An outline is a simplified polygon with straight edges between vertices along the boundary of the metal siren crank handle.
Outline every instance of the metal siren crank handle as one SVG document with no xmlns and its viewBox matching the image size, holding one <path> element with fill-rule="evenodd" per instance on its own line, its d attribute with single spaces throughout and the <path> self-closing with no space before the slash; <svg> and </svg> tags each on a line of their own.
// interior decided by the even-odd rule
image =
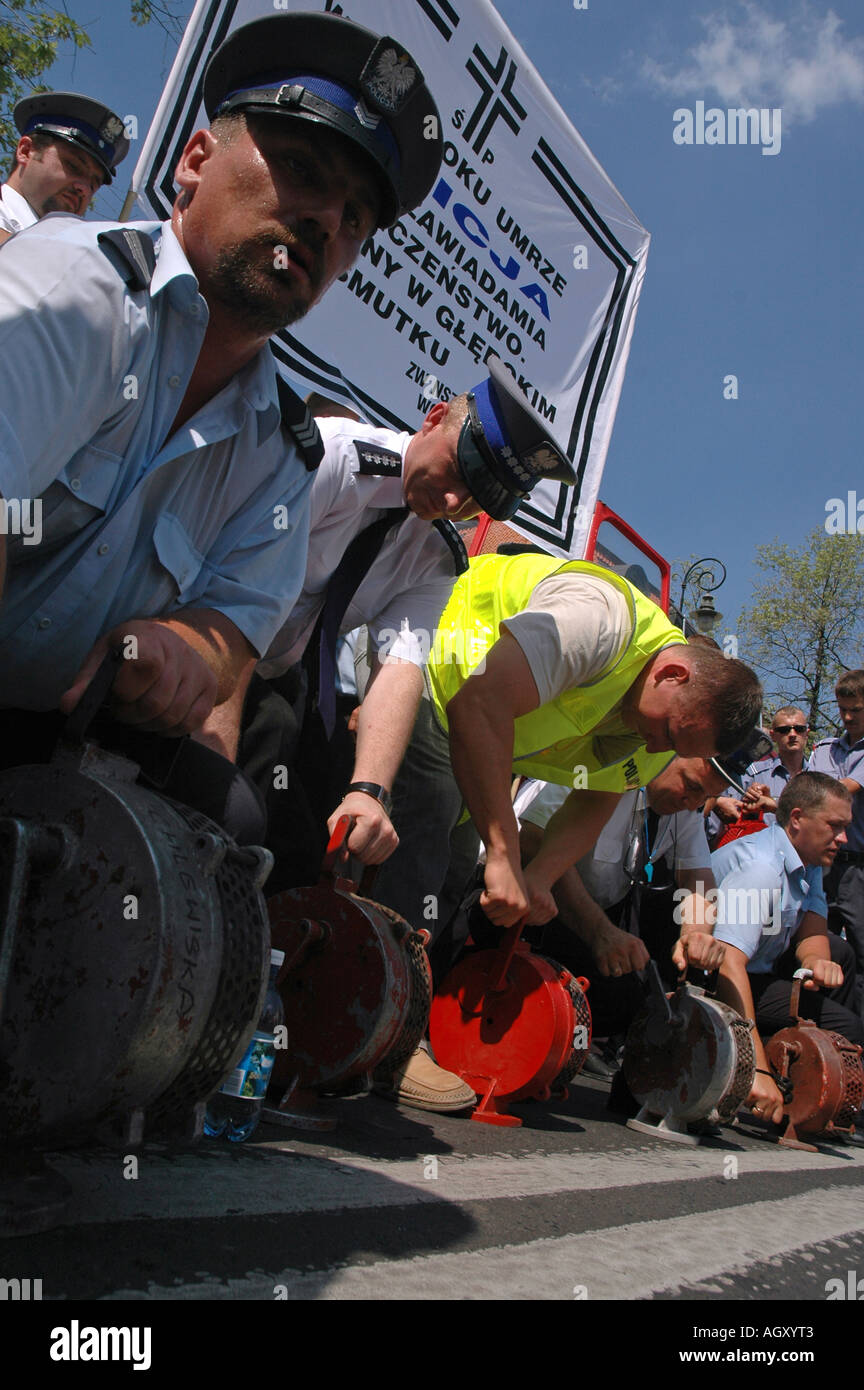
<svg viewBox="0 0 864 1390">
<path fill-rule="evenodd" d="M 710 970 L 706 970 L 688 963 L 683 971 L 679 972 L 677 982 L 679 987 L 685 983 L 696 984 L 701 977 L 702 982 L 701 986 L 707 996 L 715 997 L 719 972 L 719 966 Z"/>
<path fill-rule="evenodd" d="M 345 814 L 339 818 L 328 843 L 321 869 L 322 875 L 341 876 L 339 868 L 339 856 L 345 848 L 356 823 L 356 817 Z M 370 897 L 378 869 L 378 865 L 368 865 L 364 867 L 358 891 L 360 896 Z"/>
<path fill-rule="evenodd" d="M 66 720 L 62 733 L 63 740 L 68 743 L 82 743 L 91 723 L 107 699 L 109 693 L 123 657 L 122 649 L 116 649 L 107 653 L 75 708 Z"/>
<path fill-rule="evenodd" d="M 355 818 L 349 815 L 343 815 L 338 820 L 329 839 L 321 867 L 322 875 L 333 874 L 337 871 L 340 853 L 346 848 L 347 841 L 355 825 Z"/>
<path fill-rule="evenodd" d="M 790 999 L 789 1011 L 792 1018 L 797 1022 L 799 1021 L 800 996 L 803 980 L 809 978 L 813 978 L 813 971 L 808 968 L 802 967 L 794 972 L 792 988 Z"/>
<path fill-rule="evenodd" d="M 653 994 L 664 1010 L 667 1022 L 672 1022 L 673 1017 L 672 1010 L 655 961 L 650 959 L 646 968 L 646 973 L 649 993 Z"/>
<path fill-rule="evenodd" d="M 506 930 L 498 950 L 503 960 L 500 966 L 494 965 L 489 987 L 489 993 L 502 993 L 507 987 L 506 976 L 509 968 L 523 929 L 527 922 L 527 914 Z"/>
<path fill-rule="evenodd" d="M 2 1018 L 18 927 L 26 898 L 31 871 L 49 871 L 57 866 L 63 858 L 64 844 L 62 833 L 55 829 L 12 817 L 3 817 L 0 821 L 0 1022 Z"/>
</svg>

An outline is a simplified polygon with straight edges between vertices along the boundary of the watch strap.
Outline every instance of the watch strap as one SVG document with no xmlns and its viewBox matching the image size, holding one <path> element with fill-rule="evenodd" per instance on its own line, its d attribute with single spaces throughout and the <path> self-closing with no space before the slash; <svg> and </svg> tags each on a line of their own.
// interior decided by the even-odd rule
<svg viewBox="0 0 864 1390">
<path fill-rule="evenodd" d="M 379 802 L 389 816 L 392 806 L 392 798 L 387 789 L 381 785 L 365 781 L 358 781 L 350 784 L 346 790 L 346 795 L 351 792 L 362 792 L 371 796 Z"/>
</svg>

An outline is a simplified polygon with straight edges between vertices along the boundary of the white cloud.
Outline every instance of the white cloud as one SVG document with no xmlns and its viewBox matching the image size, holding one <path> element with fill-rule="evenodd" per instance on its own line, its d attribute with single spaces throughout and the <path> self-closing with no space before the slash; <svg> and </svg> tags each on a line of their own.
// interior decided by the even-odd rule
<svg viewBox="0 0 864 1390">
<path fill-rule="evenodd" d="M 657 89 L 678 97 L 689 95 L 705 98 L 715 95 L 726 107 L 753 106 L 782 107 L 785 127 L 787 120 L 812 121 L 823 108 L 849 101 L 864 105 L 864 37 L 846 37 L 842 21 L 832 10 L 816 12 L 808 0 L 802 0 L 791 17 L 777 18 L 752 0 L 740 0 L 736 15 L 730 19 L 727 10 L 698 17 L 705 30 L 705 39 L 688 52 L 685 62 L 676 69 L 649 59 L 643 63 L 643 74 Z"/>
</svg>

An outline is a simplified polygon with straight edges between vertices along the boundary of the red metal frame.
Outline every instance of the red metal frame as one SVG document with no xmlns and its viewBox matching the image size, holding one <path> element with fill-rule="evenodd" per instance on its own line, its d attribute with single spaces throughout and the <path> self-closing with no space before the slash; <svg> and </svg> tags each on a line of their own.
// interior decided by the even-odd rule
<svg viewBox="0 0 864 1390">
<path fill-rule="evenodd" d="M 658 567 L 661 579 L 661 593 L 660 606 L 668 615 L 670 598 L 671 570 L 669 562 L 652 547 L 626 522 L 602 501 L 597 501 L 587 540 L 584 558 L 590 561 L 594 559 L 597 535 L 601 525 L 606 521 L 617 530 Z M 469 556 L 479 556 L 493 519 L 485 512 L 480 514 L 475 532 L 469 548 Z"/>
<path fill-rule="evenodd" d="M 585 560 L 593 560 L 596 548 L 597 535 L 601 524 L 608 522 L 657 566 L 661 576 L 661 606 L 668 615 L 670 596 L 671 568 L 669 562 L 652 547 L 627 523 L 616 513 L 603 502 L 597 501 L 586 545 Z"/>
</svg>

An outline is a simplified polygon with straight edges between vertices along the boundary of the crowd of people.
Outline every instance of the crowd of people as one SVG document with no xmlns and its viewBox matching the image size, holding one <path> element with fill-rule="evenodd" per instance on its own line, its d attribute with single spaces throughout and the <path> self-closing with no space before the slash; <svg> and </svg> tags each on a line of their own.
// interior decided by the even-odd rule
<svg viewBox="0 0 864 1390">
<path fill-rule="evenodd" d="M 719 972 L 718 993 L 766 1033 L 782 1025 L 793 969 L 807 967 L 808 1009 L 826 1025 L 864 1042 L 854 963 L 864 979 L 864 801 L 864 671 L 847 672 L 836 689 L 846 733 L 818 744 L 804 770 L 807 718 L 795 707 L 778 710 L 771 729 L 778 755 L 754 761 L 763 691 L 753 671 L 707 643 L 688 641 L 657 604 L 612 569 L 532 552 L 467 558 L 457 524 L 482 512 L 506 522 L 543 477 L 573 483 L 573 465 L 498 358 L 456 398 L 434 404 L 414 435 L 339 415 L 317 420 L 278 375 L 268 338 L 302 317 L 355 261 L 366 238 L 423 202 L 440 168 L 439 112 L 414 59 L 397 43 L 334 15 L 277 14 L 236 29 L 210 58 L 203 86 L 209 125 L 190 136 L 175 173 L 180 194 L 166 223 L 98 224 L 77 216 L 127 151 L 121 122 L 99 104 L 58 92 L 19 104 L 16 162 L 0 196 L 8 236 L 0 251 L 0 346 L 4 354 L 0 494 L 40 500 L 40 543 L 0 534 L 0 634 L 4 661 L 2 766 L 48 757 L 60 722 L 75 708 L 106 653 L 135 638 L 135 658 L 121 661 L 111 690 L 114 746 L 141 748 L 141 735 L 190 739 L 182 785 L 167 790 L 216 818 L 240 841 L 267 844 L 276 860 L 267 892 L 314 881 L 327 836 L 341 815 L 351 816 L 350 854 L 379 868 L 375 895 L 415 926 L 434 927 L 430 953 L 437 982 L 469 940 L 479 945 L 522 921 L 536 946 L 592 981 L 597 1075 L 615 1071 L 619 1041 L 641 1000 L 640 972 L 653 955 L 672 983 L 686 968 Z M 421 1109 L 464 1110 L 474 1093 L 421 1048 L 401 1066 L 378 1074 L 383 1093 Z M 338 736 L 337 643 L 358 627 L 356 743 Z M 701 808 L 708 802 L 725 825 L 758 812 L 767 828 L 710 851 Z M 759 1044 L 751 1108 L 777 1120 L 780 1098 Z M 759 889 L 746 921 L 723 915 L 725 891 Z"/>
</svg>

